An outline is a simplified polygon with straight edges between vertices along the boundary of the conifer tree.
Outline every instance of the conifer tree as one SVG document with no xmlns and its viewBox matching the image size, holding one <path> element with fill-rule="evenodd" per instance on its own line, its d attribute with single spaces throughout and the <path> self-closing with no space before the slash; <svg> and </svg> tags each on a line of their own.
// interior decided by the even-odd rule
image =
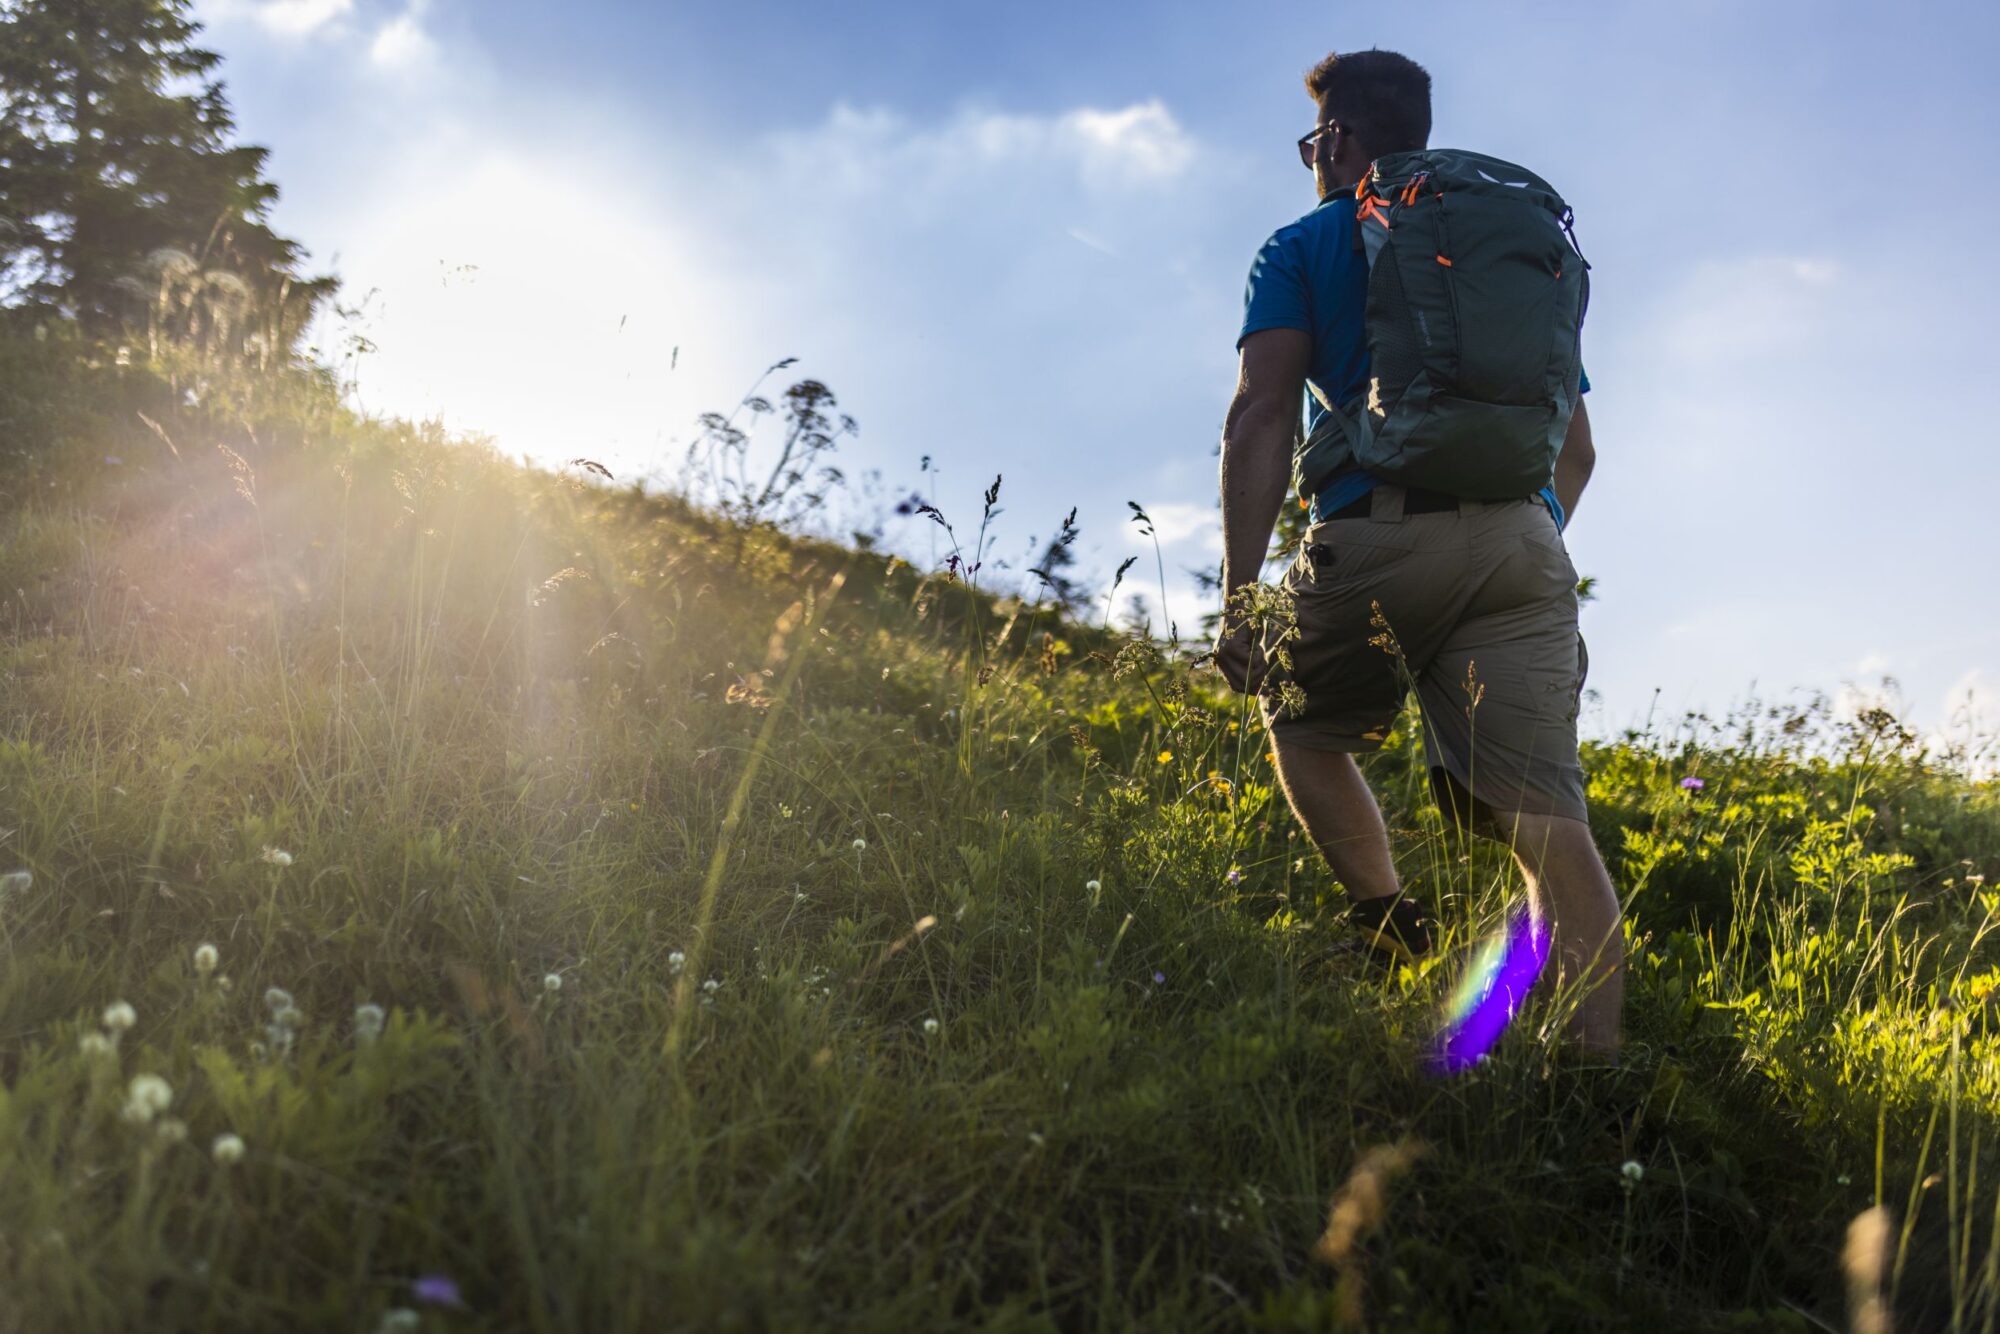
<svg viewBox="0 0 2000 1334">
<path fill-rule="evenodd" d="M 335 280 L 300 276 L 301 247 L 273 231 L 265 221 L 278 188 L 262 176 L 267 150 L 231 142 L 234 123 L 216 71 L 221 57 L 200 47 L 188 0 L 0 0 L 0 301 L 52 305 L 75 317 L 94 336 L 134 328 L 194 337 L 213 345 L 288 355 L 317 303 L 333 292 Z"/>
</svg>

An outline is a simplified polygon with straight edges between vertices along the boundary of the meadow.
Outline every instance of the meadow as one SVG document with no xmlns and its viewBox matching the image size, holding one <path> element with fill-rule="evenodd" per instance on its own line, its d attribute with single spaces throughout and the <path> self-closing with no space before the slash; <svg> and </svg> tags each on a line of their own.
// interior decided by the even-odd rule
<svg viewBox="0 0 2000 1334">
<path fill-rule="evenodd" d="M 1521 891 L 1504 851 L 1449 833 L 1428 804 L 1408 718 L 1370 764 L 1407 878 L 1440 905 L 1445 947 L 1393 973 L 1359 958 L 1337 925 L 1343 899 L 1282 808 L 1255 715 L 1183 651 L 1001 589 L 968 559 L 935 567 L 572 467 L 532 469 L 432 427 L 358 417 L 328 371 L 126 356 L 14 322 L 0 336 L 0 1330 L 1888 1330 L 1992 1330 L 2000 1313 L 1999 790 L 1976 755 L 1936 753 L 1886 711 L 1845 719 L 1818 703 L 1668 721 L 1587 747 L 1594 829 L 1628 909 L 1628 1051 L 1619 1066 L 1591 1067 L 1549 1045 L 1565 998 L 1538 996 L 1486 1061 L 1451 1079 L 1426 1068 L 1440 1006 Z M 1067 509 L 1040 479 L 1007 479 L 1009 504 Z M 978 515 L 952 515 L 949 537 L 977 552 Z"/>
</svg>

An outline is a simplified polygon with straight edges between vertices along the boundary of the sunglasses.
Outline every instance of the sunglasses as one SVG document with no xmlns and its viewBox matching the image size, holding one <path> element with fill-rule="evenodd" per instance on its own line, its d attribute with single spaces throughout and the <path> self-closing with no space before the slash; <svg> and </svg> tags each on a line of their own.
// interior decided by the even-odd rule
<svg viewBox="0 0 2000 1334">
<path fill-rule="evenodd" d="M 1320 142 L 1325 137 L 1338 135 L 1346 128 L 1338 122 L 1328 122 L 1317 127 L 1312 131 L 1299 138 L 1297 145 L 1302 164 L 1310 168 L 1314 165 Z"/>
</svg>

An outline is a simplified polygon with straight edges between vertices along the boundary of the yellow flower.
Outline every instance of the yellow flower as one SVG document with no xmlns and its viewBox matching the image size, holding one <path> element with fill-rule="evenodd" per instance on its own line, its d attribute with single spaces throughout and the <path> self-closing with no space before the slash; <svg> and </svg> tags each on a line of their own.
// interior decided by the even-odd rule
<svg viewBox="0 0 2000 1334">
<path fill-rule="evenodd" d="M 1163 749 L 1157 757 L 1157 762 L 1163 764 L 1170 762 L 1174 758 L 1171 750 Z"/>
</svg>

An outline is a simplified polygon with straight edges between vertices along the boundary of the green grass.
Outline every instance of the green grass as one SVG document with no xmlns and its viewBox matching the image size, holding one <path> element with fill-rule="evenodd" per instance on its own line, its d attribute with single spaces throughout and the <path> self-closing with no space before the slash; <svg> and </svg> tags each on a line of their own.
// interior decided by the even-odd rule
<svg viewBox="0 0 2000 1334">
<path fill-rule="evenodd" d="M 1281 808 L 1254 716 L 1181 660 L 870 553 L 725 523 L 678 501 L 514 467 L 479 445 L 351 417 L 310 377 L 214 378 L 194 410 L 154 373 L 77 366 L 69 348 L 0 340 L 0 869 L 32 873 L 0 906 L 0 1329 L 374 1329 L 426 1273 L 456 1280 L 464 1307 L 420 1306 L 424 1329 L 1845 1329 L 1842 1247 L 1857 1213 L 1887 1208 L 1890 1297 L 1905 1329 L 1992 1330 L 2000 1303 L 2000 1052 L 1994 1038 L 2000 791 L 1926 755 L 1890 720 L 1754 712 L 1589 747 L 1594 824 L 1629 910 L 1628 1061 L 1616 1071 L 1578 1067 L 1545 1044 L 1562 998 L 1537 1002 L 1486 1064 L 1448 1081 L 1422 1068 L 1439 1007 L 1471 950 L 1520 894 L 1501 850 L 1461 844 L 1425 805 L 1407 725 L 1371 763 L 1408 877 L 1441 904 L 1449 946 L 1419 970 L 1373 973 L 1339 947 L 1339 896 Z M 172 1104 L 142 1123 L 126 1114 L 135 1075 L 164 1077 Z M 118 1000 L 137 1015 L 106 1052 L 100 1017 Z M 387 1010 L 379 1038 L 356 1040 L 361 1005 Z M 220 1134 L 242 1137 L 241 1162 L 212 1160 Z M 298 1012 L 274 1023 L 271 987 Z"/>
</svg>

